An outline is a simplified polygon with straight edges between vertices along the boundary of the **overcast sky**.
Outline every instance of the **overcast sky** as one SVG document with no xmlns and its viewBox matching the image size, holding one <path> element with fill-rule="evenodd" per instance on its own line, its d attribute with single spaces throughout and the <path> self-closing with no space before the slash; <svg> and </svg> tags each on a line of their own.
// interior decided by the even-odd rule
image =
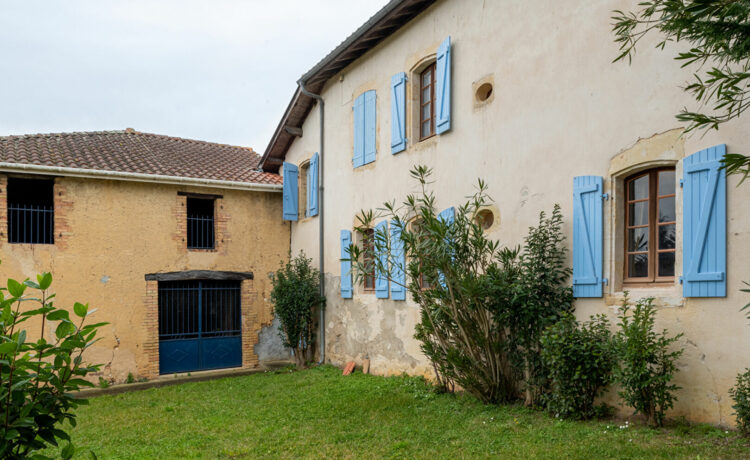
<svg viewBox="0 0 750 460">
<path fill-rule="evenodd" d="M 262 153 L 296 86 L 296 80 L 387 2 L 383 0 L 104 0 L 0 0 L 0 135 L 75 131 L 118 130 L 131 127 L 141 131 L 252 147 Z"/>
</svg>

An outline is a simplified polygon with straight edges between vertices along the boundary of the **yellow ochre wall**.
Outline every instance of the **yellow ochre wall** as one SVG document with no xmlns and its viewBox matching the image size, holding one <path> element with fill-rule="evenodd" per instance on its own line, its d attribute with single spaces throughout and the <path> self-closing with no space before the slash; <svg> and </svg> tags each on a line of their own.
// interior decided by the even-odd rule
<svg viewBox="0 0 750 460">
<path fill-rule="evenodd" d="M 271 324 L 273 317 L 268 297 L 270 288 L 269 274 L 288 258 L 289 225 L 281 220 L 281 193 L 244 191 L 107 180 L 61 177 L 55 178 L 55 244 L 49 245 L 12 244 L 7 243 L 6 198 L 7 176 L 0 175 L 0 278 L 33 279 L 38 272 L 49 271 L 54 275 L 53 289 L 57 294 L 55 305 L 72 310 L 73 301 L 84 302 L 97 309 L 90 321 L 111 323 L 100 330 L 101 340 L 84 355 L 90 363 L 103 363 L 101 377 L 117 382 L 124 381 L 130 372 L 136 377 L 158 377 L 158 332 L 155 281 L 145 282 L 144 274 L 192 270 L 208 270 L 254 272 L 254 280 L 242 281 L 243 368 L 258 366 L 258 357 L 254 350 L 261 328 Z M 186 250 L 185 196 L 179 196 L 178 191 L 223 196 L 215 201 L 216 235 L 216 251 Z M 55 337 L 51 328 L 46 333 L 48 339 Z"/>
</svg>

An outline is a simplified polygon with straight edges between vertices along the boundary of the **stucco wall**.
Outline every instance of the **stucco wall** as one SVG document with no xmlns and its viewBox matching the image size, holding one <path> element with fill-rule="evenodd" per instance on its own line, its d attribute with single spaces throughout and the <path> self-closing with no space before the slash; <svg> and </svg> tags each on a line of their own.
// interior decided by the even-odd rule
<svg viewBox="0 0 750 460">
<path fill-rule="evenodd" d="M 55 245 L 9 244 L 5 226 L 0 231 L 0 277 L 22 279 L 49 270 L 54 276 L 53 289 L 57 293 L 56 306 L 70 309 L 75 301 L 88 302 L 96 311 L 91 320 L 109 322 L 98 335 L 103 338 L 84 355 L 92 362 L 104 363 L 102 377 L 122 382 L 130 372 L 136 377 L 155 377 L 158 373 L 158 353 L 153 348 L 158 345 L 155 310 L 155 294 L 156 282 L 145 282 L 144 274 L 188 270 L 212 270 L 254 272 L 255 279 L 242 281 L 243 366 L 256 366 L 259 358 L 253 350 L 262 327 L 272 323 L 272 307 L 267 300 L 270 288 L 268 273 L 274 270 L 288 257 L 289 225 L 281 220 L 281 194 L 213 189 L 61 177 L 55 180 Z M 178 196 L 178 191 L 222 195 L 215 203 L 217 235 L 215 252 L 187 250 L 185 239 L 185 196 Z M 0 220 L 4 219 L 5 197 L 0 195 Z M 5 192 L 5 177 L 0 175 L 0 189 Z"/>
<path fill-rule="evenodd" d="M 718 132 L 682 137 L 674 115 L 692 100 L 679 87 L 690 77 L 671 58 L 674 50 L 654 51 L 652 42 L 642 43 L 632 65 L 610 62 L 618 54 L 610 29 L 611 10 L 635 8 L 637 1 L 602 1 L 510 0 L 479 2 L 442 0 L 329 81 L 322 94 L 326 101 L 325 202 L 325 268 L 327 283 L 327 359 L 334 363 L 370 356 L 373 372 L 429 374 L 431 370 L 412 335 L 419 313 L 413 302 L 382 301 L 356 290 L 353 300 L 342 300 L 339 294 L 339 231 L 353 228 L 355 214 L 361 209 L 376 208 L 387 200 L 400 199 L 415 188 L 407 173 L 415 163 L 432 166 L 439 209 L 463 202 L 479 176 L 487 181 L 499 215 L 490 235 L 507 245 L 519 244 L 541 210 L 550 211 L 555 202 L 562 206 L 568 243 L 572 240 L 573 176 L 603 175 L 607 190 L 614 194 L 620 154 L 654 159 L 662 156 L 676 166 L 679 178 L 683 156 L 719 143 L 726 143 L 730 151 L 750 152 L 747 118 L 727 124 Z M 750 338 L 750 327 L 739 308 L 749 300 L 738 292 L 742 279 L 750 279 L 746 256 L 750 251 L 750 216 L 745 205 L 750 197 L 750 184 L 737 188 L 737 178 L 728 179 L 728 297 L 710 299 L 682 299 L 679 286 L 661 290 L 641 289 L 630 296 L 655 295 L 660 306 L 657 327 L 685 333 L 685 351 L 675 383 L 683 386 L 673 415 L 684 415 L 695 421 L 733 424 L 728 391 L 737 373 L 750 363 L 743 346 Z M 398 72 L 415 70 L 434 54 L 440 42 L 450 34 L 452 41 L 452 131 L 416 144 L 412 109 L 408 108 L 407 151 L 390 155 L 390 77 Z M 356 169 L 352 168 L 352 102 L 363 90 L 377 90 L 377 161 Z M 605 276 L 611 279 L 604 298 L 579 300 L 575 303 L 580 319 L 598 312 L 614 317 L 621 286 L 617 281 L 618 251 L 613 242 L 617 226 L 612 214 L 618 200 L 612 199 L 605 206 Z M 299 165 L 319 148 L 317 106 L 303 124 L 304 136 L 295 140 L 285 160 Z M 292 251 L 303 250 L 317 261 L 317 217 L 292 224 Z M 478 82 L 493 80 L 494 92 L 490 102 L 477 105 L 473 94 Z M 409 85 L 407 96 L 411 108 L 416 95 Z M 678 253 L 677 276 L 682 272 Z"/>
</svg>

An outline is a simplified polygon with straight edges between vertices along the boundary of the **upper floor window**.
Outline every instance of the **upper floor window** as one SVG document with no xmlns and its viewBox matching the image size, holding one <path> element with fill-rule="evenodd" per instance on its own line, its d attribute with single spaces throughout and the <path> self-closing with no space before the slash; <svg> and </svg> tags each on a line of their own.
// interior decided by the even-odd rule
<svg viewBox="0 0 750 460">
<path fill-rule="evenodd" d="M 375 161 L 377 150 L 377 128 L 376 101 L 377 99 L 375 90 L 368 90 L 361 94 L 355 99 L 353 107 L 353 166 L 356 168 Z"/>
<path fill-rule="evenodd" d="M 435 63 L 431 63 L 420 75 L 420 113 L 419 117 L 420 121 L 420 140 L 433 136 L 435 133 Z"/>
<path fill-rule="evenodd" d="M 187 197 L 187 245 L 188 249 L 215 249 L 214 209 L 214 199 Z"/>
<path fill-rule="evenodd" d="M 8 243 L 47 244 L 54 244 L 54 181 L 49 179 L 39 179 L 9 178 L 7 188 L 8 232 Z"/>
<path fill-rule="evenodd" d="M 675 194 L 675 169 L 669 168 L 652 170 L 640 173 L 627 179 L 625 183 L 626 193 L 625 278 L 625 282 L 647 283 L 662 282 L 673 282 L 675 273 L 676 229 Z"/>
</svg>

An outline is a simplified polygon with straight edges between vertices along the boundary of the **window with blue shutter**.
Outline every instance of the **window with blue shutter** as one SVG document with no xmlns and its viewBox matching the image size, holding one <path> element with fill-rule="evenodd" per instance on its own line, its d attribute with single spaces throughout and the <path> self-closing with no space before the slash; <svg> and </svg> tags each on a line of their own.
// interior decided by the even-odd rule
<svg viewBox="0 0 750 460">
<path fill-rule="evenodd" d="M 391 295 L 393 300 L 406 300 L 405 254 L 403 241 L 401 239 L 401 228 L 392 220 L 390 228 L 391 260 L 392 263 L 391 268 Z"/>
<path fill-rule="evenodd" d="M 436 133 L 441 134 L 451 129 L 451 42 L 449 36 L 439 47 L 437 53 L 436 61 L 435 116 L 436 117 L 435 124 Z"/>
<path fill-rule="evenodd" d="M 340 288 L 341 298 L 350 299 L 353 297 L 353 288 L 351 268 L 352 264 L 350 258 L 351 258 L 348 249 L 351 245 L 351 231 L 347 230 L 341 230 L 340 235 L 341 250 L 340 261 L 340 278 L 341 276 Z"/>
<path fill-rule="evenodd" d="M 318 199 L 319 193 L 318 180 L 319 174 L 318 170 L 319 166 L 319 156 L 317 152 L 311 158 L 307 173 L 307 216 L 309 217 L 318 215 Z"/>
<path fill-rule="evenodd" d="M 298 166 L 285 162 L 283 164 L 283 220 L 297 221 L 298 207 Z"/>
<path fill-rule="evenodd" d="M 574 297 L 602 297 L 603 291 L 603 178 L 598 176 L 579 176 L 574 178 L 573 190 L 574 194 L 573 235 L 573 289 Z"/>
<path fill-rule="evenodd" d="M 388 265 L 388 255 L 382 243 L 387 235 L 388 229 L 387 221 L 383 221 L 376 225 L 374 234 L 375 254 L 380 264 L 387 269 Z M 376 298 L 389 298 L 389 286 L 388 273 L 376 268 L 375 288 Z"/>
<path fill-rule="evenodd" d="M 406 149 L 406 122 L 405 118 L 406 110 L 406 84 L 407 78 L 405 73 L 401 72 L 393 76 L 391 80 L 391 153 L 396 154 Z"/>
<path fill-rule="evenodd" d="M 376 153 L 376 94 L 375 90 L 370 90 L 365 92 L 356 98 L 353 106 L 354 116 L 354 149 L 353 164 L 355 168 L 375 161 Z"/>
<path fill-rule="evenodd" d="M 726 297 L 726 173 L 721 167 L 720 160 L 726 152 L 726 146 L 722 144 L 698 152 L 683 159 L 683 296 L 688 297 Z"/>
</svg>

